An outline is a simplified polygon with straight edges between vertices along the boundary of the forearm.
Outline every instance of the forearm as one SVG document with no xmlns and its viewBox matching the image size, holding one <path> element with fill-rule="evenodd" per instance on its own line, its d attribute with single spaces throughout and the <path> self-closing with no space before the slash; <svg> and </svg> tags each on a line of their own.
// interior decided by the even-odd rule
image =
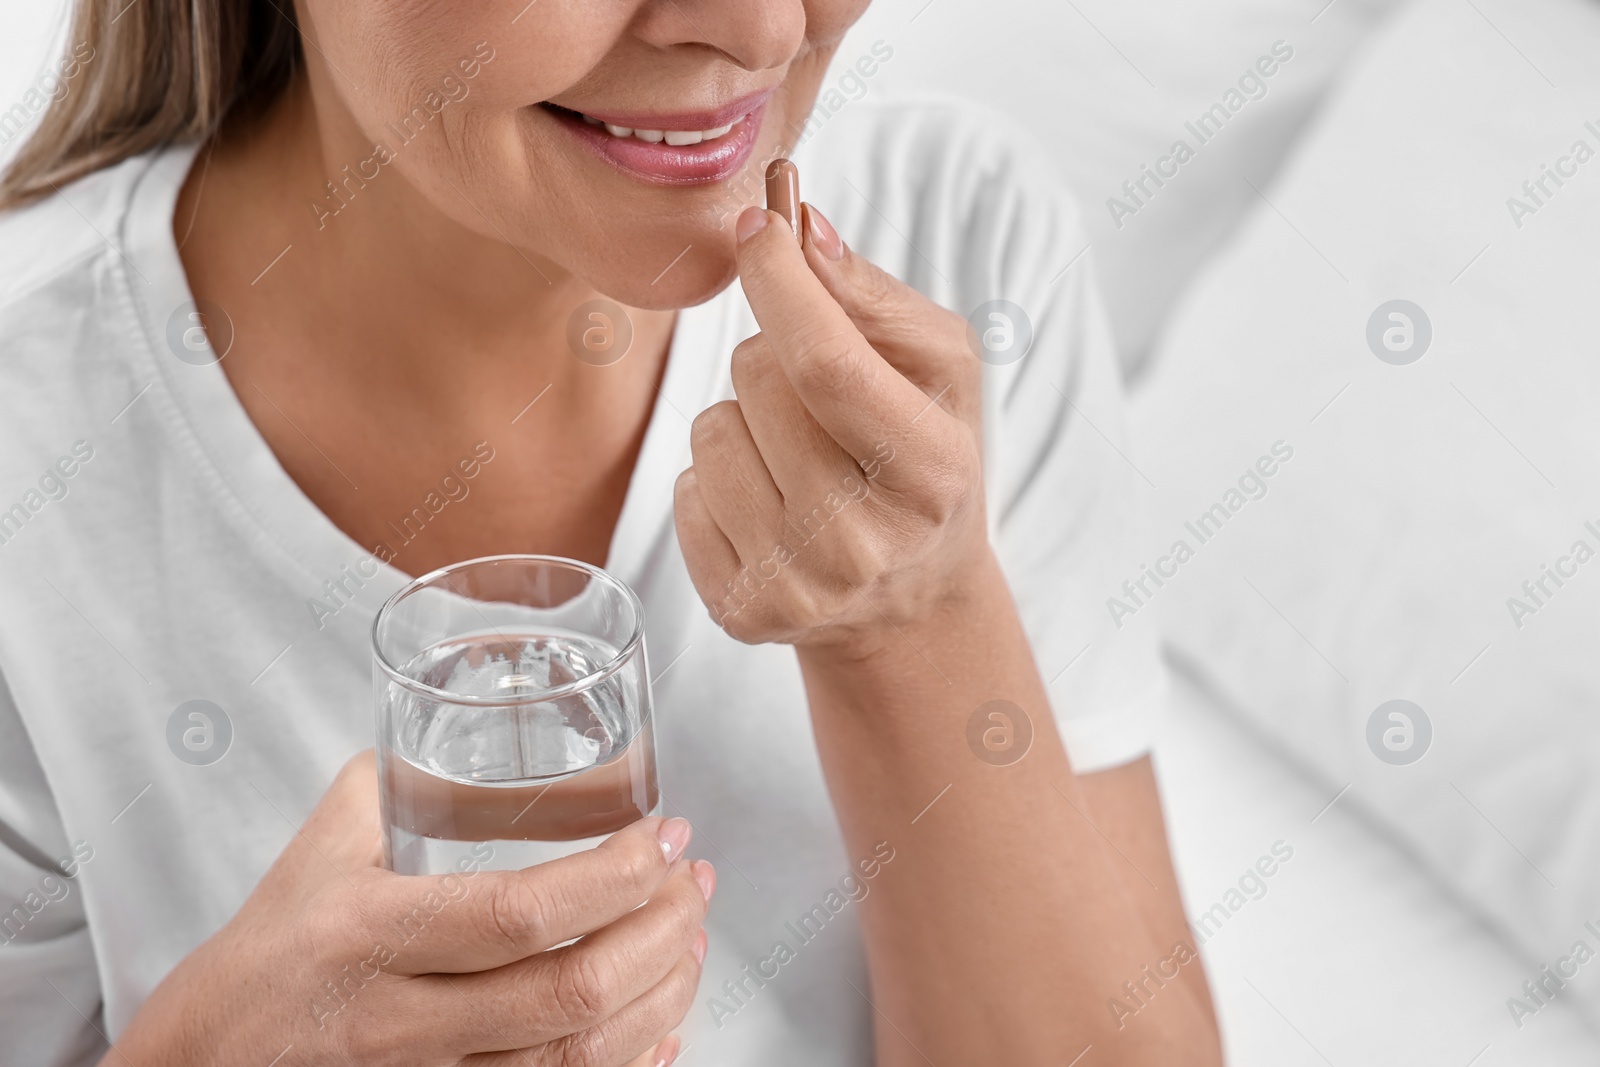
<svg viewBox="0 0 1600 1067">
<path fill-rule="evenodd" d="M 1120 1027 L 1106 1003 L 1145 967 L 1171 954 L 1172 945 L 1160 943 L 1123 888 L 1122 858 L 1095 826 L 1053 725 L 1048 700 L 998 565 L 988 557 L 957 598 L 915 626 L 888 627 L 866 654 L 802 649 L 800 656 L 822 759 L 851 856 L 868 856 L 881 840 L 896 850 L 862 904 L 882 1067 L 925 1062 L 1066 1063 L 1092 1043 L 1100 1064 L 1207 1062 L 1216 1037 L 1208 1012 L 1186 983 L 1175 983 L 1130 1025 Z M 1033 730 L 1027 755 L 1007 765 L 983 760 L 969 746 L 969 721 L 979 706 L 999 699 L 1018 706 Z"/>
</svg>

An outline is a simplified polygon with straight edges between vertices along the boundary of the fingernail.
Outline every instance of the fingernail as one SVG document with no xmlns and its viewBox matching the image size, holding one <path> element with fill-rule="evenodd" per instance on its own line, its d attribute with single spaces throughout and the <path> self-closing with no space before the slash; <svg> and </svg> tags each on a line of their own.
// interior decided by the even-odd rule
<svg viewBox="0 0 1600 1067">
<path fill-rule="evenodd" d="M 701 929 L 697 934 L 692 947 L 692 951 L 698 963 L 703 964 L 707 950 L 708 944 L 708 939 L 705 930 Z"/>
<path fill-rule="evenodd" d="M 692 864 L 692 872 L 695 879 L 702 891 L 705 898 L 709 903 L 714 894 L 716 885 L 716 876 L 714 868 L 708 861 L 698 860 Z"/>
<path fill-rule="evenodd" d="M 690 838 L 692 830 L 690 823 L 686 819 L 674 817 L 663 822 L 657 832 L 665 860 L 669 864 L 674 862 L 683 852 Z"/>
<path fill-rule="evenodd" d="M 804 204 L 802 208 L 806 229 L 810 236 L 810 243 L 821 252 L 824 257 L 832 261 L 842 260 L 844 253 L 843 243 L 835 229 L 822 213 L 810 204 Z"/>
<path fill-rule="evenodd" d="M 671 1035 L 657 1047 L 657 1057 L 654 1067 L 668 1067 L 677 1057 L 679 1050 L 679 1038 L 675 1035 Z"/>
<path fill-rule="evenodd" d="M 779 158 L 772 161 L 766 172 L 765 192 L 767 209 L 776 212 L 785 219 L 797 240 L 801 238 L 799 179 L 798 170 L 793 162 L 785 158 Z"/>
<path fill-rule="evenodd" d="M 752 206 L 744 210 L 738 218 L 736 228 L 736 238 L 739 243 L 743 243 L 760 231 L 768 224 L 768 217 L 766 211 Z"/>
</svg>

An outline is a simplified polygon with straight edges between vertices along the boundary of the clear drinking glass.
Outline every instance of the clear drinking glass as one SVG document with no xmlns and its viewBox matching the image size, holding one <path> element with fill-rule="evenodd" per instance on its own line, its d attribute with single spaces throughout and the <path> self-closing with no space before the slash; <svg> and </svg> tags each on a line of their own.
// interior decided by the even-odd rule
<svg viewBox="0 0 1600 1067">
<path fill-rule="evenodd" d="M 439 569 L 410 583 L 380 608 L 373 627 L 378 756 L 385 863 L 401 874 L 439 874 L 465 869 L 517 869 L 581 851 L 659 807 L 642 604 L 627 586 L 599 568 L 556 556 L 485 557 Z"/>
</svg>

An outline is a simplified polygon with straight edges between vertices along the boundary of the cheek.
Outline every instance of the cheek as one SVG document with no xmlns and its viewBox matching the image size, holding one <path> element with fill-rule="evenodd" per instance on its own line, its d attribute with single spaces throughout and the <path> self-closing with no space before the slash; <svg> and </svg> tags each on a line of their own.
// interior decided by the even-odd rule
<svg viewBox="0 0 1600 1067">
<path fill-rule="evenodd" d="M 597 11 L 583 0 L 499 0 L 464 4 L 456 0 L 361 0 L 311 0 L 303 5 L 302 28 L 332 69 L 326 71 L 329 88 L 345 100 L 363 131 L 372 138 L 434 94 L 452 96 L 444 87 L 448 78 L 461 85 L 454 94 L 461 106 L 453 120 L 476 124 L 554 96 L 583 78 L 611 50 L 628 23 L 631 5 L 612 3 Z"/>
<path fill-rule="evenodd" d="M 597 11 L 583 0 L 491 0 L 469 3 L 449 0 L 308 0 L 301 30 L 312 40 L 312 67 L 321 67 L 322 90 L 340 99 L 355 128 L 348 132 L 350 159 L 365 159 L 376 144 L 389 148 L 388 171 L 401 174 L 445 213 L 471 229 L 483 226 L 475 211 L 462 209 L 456 189 L 479 187 L 482 205 L 512 201 L 518 192 L 533 192 L 533 201 L 549 201 L 553 193 L 531 177 L 525 133 L 530 105 L 564 91 L 596 67 L 626 30 L 632 3 L 606 3 Z M 545 175 L 544 184 L 560 184 L 558 175 Z"/>
<path fill-rule="evenodd" d="M 587 4 L 579 0 L 538 0 L 529 6 L 527 0 L 496 0 L 492 25 L 480 38 L 493 47 L 496 56 L 479 77 L 473 92 L 482 94 L 482 108 L 502 110 L 522 108 L 570 91 L 599 68 L 626 32 L 636 6 L 632 3 Z M 455 11 L 454 5 L 445 4 L 446 11 Z"/>
<path fill-rule="evenodd" d="M 785 82 L 783 97 L 775 123 L 782 131 L 780 138 L 788 147 L 801 134 L 814 107 L 841 39 L 858 20 L 869 5 L 869 0 L 805 0 L 807 50 L 790 66 Z"/>
<path fill-rule="evenodd" d="M 870 0 L 807 0 L 805 5 L 807 20 L 807 37 L 816 44 L 836 44 L 844 34 L 861 16 L 869 6 Z"/>
</svg>

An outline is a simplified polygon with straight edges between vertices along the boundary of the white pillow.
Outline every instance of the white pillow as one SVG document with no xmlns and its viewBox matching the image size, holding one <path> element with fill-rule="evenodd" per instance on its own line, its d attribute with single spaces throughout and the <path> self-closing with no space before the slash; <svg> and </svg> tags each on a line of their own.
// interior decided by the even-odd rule
<svg viewBox="0 0 1600 1067">
<path fill-rule="evenodd" d="M 1536 1009 L 1521 984 L 1583 943 L 1599 951 L 1600 854 L 1600 558 L 1570 559 L 1576 541 L 1600 553 L 1600 362 L 1597 357 L 1600 209 L 1600 7 L 1575 0 L 1428 0 L 1409 10 L 1374 42 L 1226 254 L 1208 267 L 1177 312 L 1146 389 L 1133 402 L 1139 466 L 1158 489 L 1157 523 L 1147 542 L 1152 565 L 1182 538 L 1194 552 L 1135 609 L 1164 612 L 1169 639 L 1259 730 L 1321 777 L 1329 800 L 1364 811 L 1516 941 L 1528 965 L 1505 979 L 1506 995 Z M 1398 766 L 1406 722 L 1374 713 L 1389 700 L 1414 701 L 1432 724 L 1431 745 L 1419 762 Z M 1600 961 L 1559 996 L 1580 1000 L 1600 1020 Z M 1422 317 L 1410 312 L 1412 349 L 1400 353 L 1407 321 L 1379 307 L 1397 299 L 1424 308 L 1432 339 L 1422 351 Z M 1278 441 L 1294 453 L 1267 478 L 1239 480 Z M 1542 177 L 1544 164 L 1575 172 L 1532 202 L 1522 184 Z M 1184 525 L 1222 501 L 1204 542 Z M 1581 139 L 1595 159 L 1561 162 Z M 1558 587 L 1545 566 L 1569 572 Z"/>
<path fill-rule="evenodd" d="M 1203 260 L 1224 240 L 1255 199 L 1240 174 L 1263 186 L 1318 103 L 1346 56 L 1398 2 L 1387 0 L 1218 0 L 985 0 L 877 0 L 843 44 L 830 74 L 830 87 L 879 39 L 893 52 L 869 78 L 843 86 L 842 94 L 937 90 L 981 102 L 1020 121 L 1051 149 L 1066 183 L 1080 199 L 1126 369 L 1137 372 L 1173 301 Z M 1276 43 L 1293 54 L 1264 79 L 1257 99 L 1245 99 L 1218 134 L 1204 143 L 1184 127 L 1227 97 Z M 1159 162 L 1183 138 L 1196 154 L 1160 189 L 1145 180 L 1150 196 L 1118 227 L 1106 202 Z M 1080 249 L 1062 249 L 1063 267 Z"/>
</svg>

